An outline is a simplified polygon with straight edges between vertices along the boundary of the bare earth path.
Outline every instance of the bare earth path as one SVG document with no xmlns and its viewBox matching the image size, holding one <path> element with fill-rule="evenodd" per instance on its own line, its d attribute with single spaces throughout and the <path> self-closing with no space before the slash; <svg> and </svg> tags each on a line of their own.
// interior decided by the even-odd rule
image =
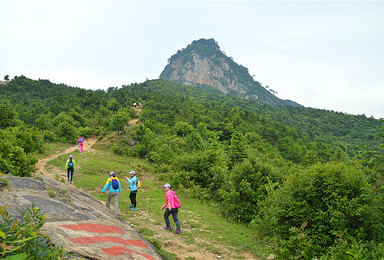
<svg viewBox="0 0 384 260">
<path fill-rule="evenodd" d="M 157 223 L 150 214 L 142 210 L 139 214 L 140 218 L 143 222 L 143 226 L 157 234 L 153 236 L 157 241 L 162 241 L 162 248 L 166 251 L 173 253 L 180 259 L 198 259 L 213 260 L 222 258 L 227 259 L 239 258 L 246 259 L 258 259 L 246 252 L 243 252 L 239 255 L 235 253 L 235 255 L 231 249 L 218 245 L 215 241 L 200 241 L 196 238 L 194 242 L 187 242 L 180 236 L 176 236 L 171 232 L 157 232 L 163 228 L 163 223 Z M 59 168 L 51 165 L 47 165 L 47 163 L 61 155 L 70 153 L 78 149 L 77 145 L 39 160 L 37 164 L 38 171 L 44 175 L 55 179 L 59 176 L 64 176 L 64 168 Z M 97 138 L 90 138 L 84 141 L 84 152 L 98 152 L 90 147 L 97 142 Z M 200 244 L 211 245 L 219 251 L 222 253 L 214 253 L 210 250 L 207 250 Z M 134 118 L 128 124 L 132 126 L 141 123 L 138 118 Z M 138 114 L 141 112 L 141 109 L 135 109 Z M 130 214 L 121 212 L 120 215 L 125 215 Z M 105 205 L 105 201 L 100 201 L 101 203 Z M 73 190 L 75 189 L 71 184 Z M 76 167 L 82 167 L 80 165 Z M 148 178 L 152 178 L 149 175 Z"/>
<path fill-rule="evenodd" d="M 36 165 L 38 169 L 38 171 L 44 175 L 55 179 L 56 175 L 57 176 L 63 175 L 64 171 L 64 166 L 63 169 L 62 169 L 52 166 L 47 166 L 47 163 L 61 155 L 70 153 L 78 149 L 77 145 L 74 146 L 63 151 L 53 154 L 45 158 L 39 160 Z M 96 143 L 97 139 L 95 138 L 91 138 L 84 141 L 84 148 L 83 152 L 96 151 L 90 147 Z"/>
</svg>

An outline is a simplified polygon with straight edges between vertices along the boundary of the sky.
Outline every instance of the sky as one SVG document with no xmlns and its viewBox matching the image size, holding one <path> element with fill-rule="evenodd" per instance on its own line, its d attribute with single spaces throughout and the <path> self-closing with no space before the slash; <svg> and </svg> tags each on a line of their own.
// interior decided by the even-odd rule
<svg viewBox="0 0 384 260">
<path fill-rule="evenodd" d="M 237 63 L 247 68 L 255 80 L 277 92 L 279 98 L 292 100 L 304 106 L 356 115 L 364 115 L 378 119 L 384 117 L 384 1 L 217 1 L 178 1 L 86 0 L 0 0 L 0 81 L 7 75 L 12 77 L 23 75 L 32 79 L 47 79 L 55 83 L 61 83 L 87 89 L 105 89 L 158 78 L 171 56 L 195 40 L 214 38 L 224 52 Z"/>
</svg>

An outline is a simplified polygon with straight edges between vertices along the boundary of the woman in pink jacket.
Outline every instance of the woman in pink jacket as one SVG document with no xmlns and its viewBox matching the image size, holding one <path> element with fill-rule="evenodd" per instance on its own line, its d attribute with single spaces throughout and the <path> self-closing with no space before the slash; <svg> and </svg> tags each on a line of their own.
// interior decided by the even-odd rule
<svg viewBox="0 0 384 260">
<path fill-rule="evenodd" d="M 78 145 L 80 154 L 83 150 L 83 145 L 84 139 L 82 135 L 81 135 L 78 140 Z"/>
<path fill-rule="evenodd" d="M 180 203 L 179 199 L 175 194 L 175 192 L 171 190 L 171 185 L 167 182 L 163 187 L 164 191 L 166 191 L 166 195 L 165 197 L 166 203 L 162 206 L 161 210 L 165 209 L 166 208 L 164 215 L 165 222 L 167 226 L 163 228 L 166 230 L 171 230 L 170 222 L 168 217 L 172 214 L 176 227 L 175 234 L 179 234 L 181 232 L 180 229 L 180 224 L 178 218 L 178 208 L 180 208 Z"/>
</svg>

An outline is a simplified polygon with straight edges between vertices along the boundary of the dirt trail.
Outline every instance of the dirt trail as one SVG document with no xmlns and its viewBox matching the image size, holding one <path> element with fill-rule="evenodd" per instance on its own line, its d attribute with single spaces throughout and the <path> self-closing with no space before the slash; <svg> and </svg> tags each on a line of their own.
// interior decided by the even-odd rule
<svg viewBox="0 0 384 260">
<path fill-rule="evenodd" d="M 249 252 L 235 253 L 229 248 L 218 245 L 216 241 L 211 241 L 196 239 L 194 239 L 194 243 L 186 241 L 182 236 L 174 235 L 173 232 L 163 231 L 163 223 L 159 223 L 153 219 L 151 215 L 144 211 L 142 211 L 138 214 L 143 223 L 143 226 L 157 234 L 153 236 L 157 241 L 161 241 L 162 249 L 168 252 L 175 254 L 178 259 L 200 259 L 213 260 L 222 258 L 227 259 L 239 258 L 246 259 L 258 259 L 253 256 Z M 47 167 L 47 163 L 61 155 L 70 153 L 77 149 L 77 145 L 63 151 L 56 153 L 38 161 L 37 165 L 39 172 L 54 179 L 63 175 L 64 169 L 49 165 Z M 91 138 L 84 141 L 84 152 L 96 152 L 98 151 L 91 148 L 98 140 L 95 138 Z M 129 123 L 130 126 L 141 124 L 140 120 L 137 118 L 133 118 Z M 118 215 L 128 215 L 128 212 L 122 212 Z M 141 111 L 141 109 L 135 108 L 138 115 Z M 183 230 L 187 231 L 189 227 L 185 226 L 184 225 Z M 149 178 L 153 178 L 153 176 L 146 176 Z M 104 204 L 104 201 L 99 201 Z M 217 251 L 215 253 L 211 251 Z"/>
<path fill-rule="evenodd" d="M 50 155 L 47 157 L 39 160 L 36 165 L 38 169 L 38 172 L 44 174 L 42 175 L 47 176 L 55 179 L 57 175 L 63 175 L 64 171 L 64 168 L 62 169 L 52 166 L 47 166 L 47 163 L 52 160 L 63 154 L 67 154 L 72 152 L 79 148 L 77 146 L 76 144 L 74 147 L 68 148 L 63 151 Z M 96 143 L 97 139 L 95 138 L 90 138 L 84 141 L 84 148 L 83 152 L 96 151 L 90 147 Z"/>
</svg>

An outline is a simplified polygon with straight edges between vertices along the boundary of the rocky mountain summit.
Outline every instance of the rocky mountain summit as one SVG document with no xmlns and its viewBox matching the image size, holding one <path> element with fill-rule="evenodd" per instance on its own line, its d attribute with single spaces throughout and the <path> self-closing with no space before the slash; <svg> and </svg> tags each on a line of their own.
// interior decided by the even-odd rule
<svg viewBox="0 0 384 260">
<path fill-rule="evenodd" d="M 255 100 L 263 104 L 302 106 L 290 100 L 282 100 L 275 96 L 272 91 L 266 89 L 249 74 L 248 69 L 234 62 L 232 58 L 226 56 L 221 50 L 217 42 L 213 39 L 200 39 L 191 43 L 184 49 L 180 50 L 170 58 L 159 78 L 179 83 L 183 85 L 196 86 L 201 85 L 209 86 L 214 88 L 225 94 L 232 95 L 245 99 Z"/>
</svg>

